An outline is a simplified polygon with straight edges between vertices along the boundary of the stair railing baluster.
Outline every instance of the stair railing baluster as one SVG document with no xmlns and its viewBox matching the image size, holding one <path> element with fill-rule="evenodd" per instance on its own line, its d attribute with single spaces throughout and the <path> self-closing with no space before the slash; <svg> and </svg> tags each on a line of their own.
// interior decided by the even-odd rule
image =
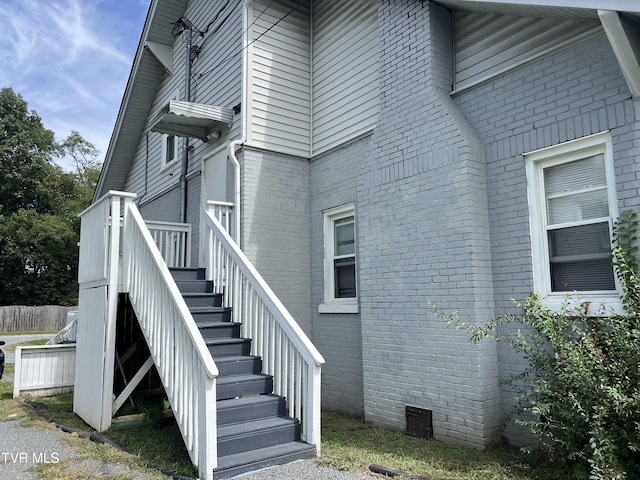
<svg viewBox="0 0 640 480">
<path fill-rule="evenodd" d="M 175 410 L 175 416 L 192 461 L 198 467 L 200 477 L 210 480 L 217 465 L 216 424 L 217 420 L 215 411 L 216 381 L 218 370 L 157 245 L 135 206 L 129 204 L 123 231 L 123 250 L 126 268 L 123 277 L 123 285 L 137 285 L 135 289 L 129 289 L 130 299 L 170 401 Z M 164 234 L 165 256 L 169 262 L 178 262 L 180 246 L 176 243 L 171 243 Z"/>
<path fill-rule="evenodd" d="M 225 306 L 232 307 L 236 320 L 248 325 L 242 327 L 243 332 L 250 332 L 252 340 L 252 352 L 261 356 L 266 370 L 274 376 L 274 389 L 281 392 L 290 392 L 287 400 L 293 417 L 300 420 L 303 435 L 306 441 L 320 448 L 320 427 L 319 380 L 321 366 L 325 362 L 302 330 L 230 236 L 227 225 L 221 223 L 218 216 L 213 214 L 209 209 L 204 216 L 208 237 L 214 237 L 215 250 L 224 250 L 225 256 L 221 266 L 216 252 L 209 257 L 206 267 L 213 270 L 212 275 L 220 275 L 220 268 L 225 270 Z M 289 371 L 285 375 L 283 365 L 287 365 Z"/>
</svg>

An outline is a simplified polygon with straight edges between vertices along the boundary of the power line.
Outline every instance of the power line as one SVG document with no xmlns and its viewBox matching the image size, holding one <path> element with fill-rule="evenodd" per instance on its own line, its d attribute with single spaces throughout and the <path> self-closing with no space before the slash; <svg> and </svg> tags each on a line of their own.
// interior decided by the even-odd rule
<svg viewBox="0 0 640 480">
<path fill-rule="evenodd" d="M 268 28 L 245 46 L 236 52 L 228 56 L 223 59 L 210 69 L 195 76 L 196 83 L 197 82 L 214 71 L 215 71 L 225 63 L 235 57 L 261 38 L 289 16 L 299 9 L 302 0 L 298 0 L 297 4 Z M 273 0 L 265 8 L 242 33 L 243 35 L 247 32 L 249 28 L 255 24 L 273 3 Z"/>
</svg>

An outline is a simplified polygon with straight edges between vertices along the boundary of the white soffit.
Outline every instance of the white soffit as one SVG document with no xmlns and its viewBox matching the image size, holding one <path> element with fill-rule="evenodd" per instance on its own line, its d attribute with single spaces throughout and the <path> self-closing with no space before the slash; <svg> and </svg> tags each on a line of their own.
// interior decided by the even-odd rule
<svg viewBox="0 0 640 480">
<path fill-rule="evenodd" d="M 164 68 L 167 73 L 171 76 L 173 69 L 173 51 L 172 46 L 162 44 L 157 42 L 147 41 L 144 46 L 145 49 L 149 50 L 158 61 Z"/>
<path fill-rule="evenodd" d="M 634 98 L 640 98 L 640 65 L 630 40 L 624 28 L 618 12 L 609 10 L 598 10 L 598 14 L 603 27 L 625 79 Z"/>
<path fill-rule="evenodd" d="M 232 126 L 233 110 L 230 108 L 175 100 L 171 100 L 153 120 L 151 127 L 151 131 L 176 136 L 197 138 L 205 142 L 207 142 L 212 134 L 219 128 L 223 126 Z"/>
</svg>

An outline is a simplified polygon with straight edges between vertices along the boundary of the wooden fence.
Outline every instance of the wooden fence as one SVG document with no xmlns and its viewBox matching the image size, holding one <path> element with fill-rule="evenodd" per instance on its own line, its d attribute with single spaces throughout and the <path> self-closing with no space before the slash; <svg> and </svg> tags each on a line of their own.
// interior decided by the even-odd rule
<svg viewBox="0 0 640 480">
<path fill-rule="evenodd" d="M 77 310 L 77 307 L 70 307 L 50 305 L 48 306 L 0 306 L 0 331 L 10 332 L 15 331 L 40 331 L 45 330 L 54 331 L 58 331 L 65 327 L 67 320 L 67 315 L 69 311 Z"/>
</svg>

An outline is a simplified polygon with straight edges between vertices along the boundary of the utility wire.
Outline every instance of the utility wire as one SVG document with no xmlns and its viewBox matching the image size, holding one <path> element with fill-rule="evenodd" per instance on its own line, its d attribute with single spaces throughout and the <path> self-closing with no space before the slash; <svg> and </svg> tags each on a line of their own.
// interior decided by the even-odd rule
<svg viewBox="0 0 640 480">
<path fill-rule="evenodd" d="M 221 8 L 217 13 L 215 17 L 208 23 L 204 31 L 199 34 L 203 37 L 208 33 L 209 29 L 216 21 L 221 14 L 226 8 L 229 4 L 231 0 L 227 0 L 227 1 Z"/>
<path fill-rule="evenodd" d="M 235 57 L 262 37 L 278 25 L 282 21 L 299 9 L 302 0 L 299 0 L 294 7 L 263 32 L 238 51 L 226 57 L 219 62 L 212 68 L 193 77 L 197 82 L 206 76 L 215 71 L 225 63 Z M 243 31 L 243 35 L 247 32 L 250 27 L 253 26 L 273 3 L 273 0 L 272 0 L 252 23 Z"/>
</svg>

